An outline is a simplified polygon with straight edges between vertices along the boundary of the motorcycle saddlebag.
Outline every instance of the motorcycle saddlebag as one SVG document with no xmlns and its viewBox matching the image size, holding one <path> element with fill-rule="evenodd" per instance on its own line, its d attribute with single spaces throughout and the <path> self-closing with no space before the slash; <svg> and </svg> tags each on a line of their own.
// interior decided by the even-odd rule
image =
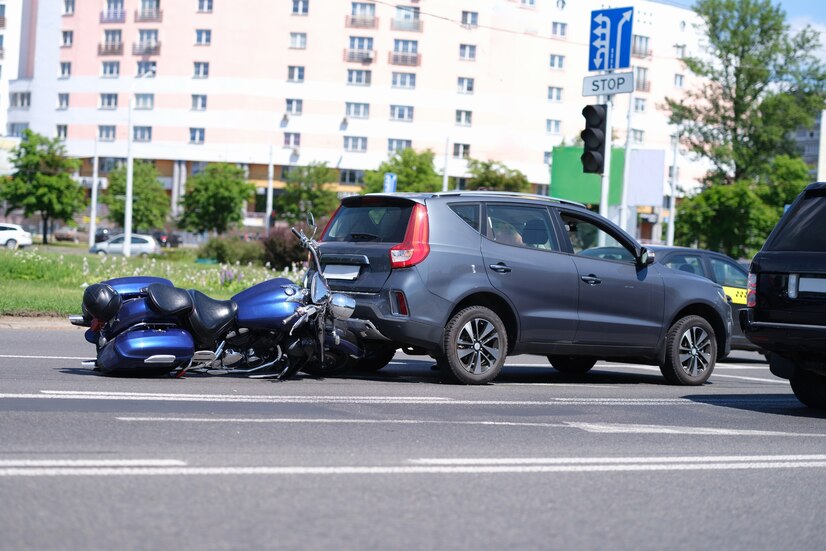
<svg viewBox="0 0 826 551">
<path fill-rule="evenodd" d="M 98 355 L 97 366 L 100 371 L 105 374 L 125 376 L 149 376 L 167 373 L 179 366 L 188 364 L 194 353 L 194 342 L 190 333 L 180 328 L 166 328 L 129 331 L 122 333 L 105 345 Z"/>
</svg>

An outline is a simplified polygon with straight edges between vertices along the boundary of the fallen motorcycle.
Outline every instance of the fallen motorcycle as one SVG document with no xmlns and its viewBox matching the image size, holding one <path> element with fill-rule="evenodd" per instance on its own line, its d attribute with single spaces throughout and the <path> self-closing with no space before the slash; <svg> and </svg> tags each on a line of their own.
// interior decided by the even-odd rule
<svg viewBox="0 0 826 551">
<path fill-rule="evenodd" d="M 350 296 L 331 292 L 320 267 L 317 243 L 302 231 L 291 229 L 308 251 L 315 267 L 306 286 L 297 285 L 285 278 L 277 278 L 259 283 L 235 295 L 229 300 L 216 300 L 196 290 L 185 290 L 174 286 L 169 279 L 145 276 L 117 278 L 90 285 L 84 292 L 81 315 L 69 316 L 72 324 L 89 328 L 85 334 L 86 340 L 96 346 L 96 358 L 82 363 L 107 375 L 136 376 L 154 376 L 172 373 L 181 376 L 188 371 L 244 373 L 252 377 L 286 379 L 303 369 L 316 374 L 323 374 L 327 369 L 334 371 L 351 360 L 360 358 L 363 353 L 357 341 L 360 336 L 383 338 L 369 321 L 351 318 L 356 303 Z"/>
</svg>

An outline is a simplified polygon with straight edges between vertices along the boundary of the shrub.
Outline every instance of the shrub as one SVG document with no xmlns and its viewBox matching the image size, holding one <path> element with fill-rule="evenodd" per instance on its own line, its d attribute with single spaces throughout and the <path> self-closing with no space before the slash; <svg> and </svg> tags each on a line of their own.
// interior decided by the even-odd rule
<svg viewBox="0 0 826 551">
<path fill-rule="evenodd" d="M 280 269 L 291 266 L 296 263 L 301 263 L 307 259 L 307 250 L 301 247 L 300 242 L 287 226 L 276 226 L 270 230 L 270 234 L 268 238 L 263 241 L 266 261 L 273 269 Z"/>
<path fill-rule="evenodd" d="M 264 249 L 259 241 L 246 242 L 236 238 L 211 238 L 198 250 L 198 258 L 214 259 L 223 264 L 254 264 L 263 265 L 265 257 Z"/>
</svg>

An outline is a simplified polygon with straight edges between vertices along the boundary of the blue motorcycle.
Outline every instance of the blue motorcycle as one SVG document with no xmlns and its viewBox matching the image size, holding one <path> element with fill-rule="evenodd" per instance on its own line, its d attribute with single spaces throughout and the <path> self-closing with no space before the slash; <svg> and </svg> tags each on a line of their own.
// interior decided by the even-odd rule
<svg viewBox="0 0 826 551">
<path fill-rule="evenodd" d="M 97 358 L 82 363 L 107 375 L 136 376 L 154 376 L 172 373 L 181 376 L 188 371 L 244 373 L 253 377 L 287 379 L 302 370 L 315 374 L 334 373 L 363 354 L 357 342 L 360 336 L 382 339 L 371 322 L 350 318 L 356 306 L 354 299 L 346 295 L 331 292 L 320 268 L 317 242 L 293 227 L 293 232 L 309 252 L 315 267 L 307 285 L 300 286 L 283 277 L 265 281 L 238 293 L 229 300 L 216 300 L 196 290 L 185 290 L 174 286 L 169 279 L 143 276 L 112 279 L 88 286 L 83 295 L 82 315 L 70 316 L 71 324 L 90 328 L 85 333 L 86 340 L 96 346 Z"/>
</svg>

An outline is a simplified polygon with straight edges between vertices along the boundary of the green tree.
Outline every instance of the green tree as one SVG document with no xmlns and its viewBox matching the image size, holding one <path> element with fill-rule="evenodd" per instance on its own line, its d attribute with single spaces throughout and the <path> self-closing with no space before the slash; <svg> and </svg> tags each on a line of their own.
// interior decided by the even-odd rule
<svg viewBox="0 0 826 551">
<path fill-rule="evenodd" d="M 328 185 L 336 181 L 336 172 L 324 163 L 312 163 L 307 166 L 293 167 L 287 174 L 284 192 L 276 198 L 276 211 L 279 217 L 291 224 L 303 221 L 308 212 L 312 212 L 316 218 L 321 219 L 332 213 L 338 205 L 338 199 L 336 193 Z"/>
<path fill-rule="evenodd" d="M 468 170 L 473 176 L 472 180 L 468 181 L 467 188 L 473 190 L 483 189 L 488 190 L 520 192 L 529 192 L 532 188 L 527 178 L 522 172 L 509 168 L 500 162 L 490 161 L 484 162 L 472 159 L 468 161 Z"/>
<path fill-rule="evenodd" d="M 59 220 L 68 221 L 85 206 L 85 196 L 81 185 L 71 177 L 78 167 L 78 160 L 67 158 L 65 147 L 59 139 L 50 139 L 27 129 L 19 146 L 12 150 L 12 162 L 16 171 L 13 176 L 0 184 L 0 197 L 8 203 L 7 213 L 18 208 L 23 210 L 24 216 L 39 215 L 42 221 L 43 242 L 48 243 L 48 229 L 50 220 Z"/>
<path fill-rule="evenodd" d="M 677 245 L 692 246 L 719 251 L 735 258 L 750 257 L 759 250 L 777 220 L 776 212 L 761 200 L 759 185 L 748 181 L 739 181 L 729 185 L 708 187 L 693 197 L 685 198 L 678 207 L 675 230 L 675 240 Z"/>
<path fill-rule="evenodd" d="M 401 192 L 430 192 L 442 190 L 442 178 L 436 171 L 433 164 L 434 154 L 431 150 L 418 153 L 410 147 L 396 152 L 375 171 L 365 171 L 363 193 L 370 193 L 381 192 L 383 188 L 384 174 L 389 172 L 397 174 L 397 182 L 396 191 Z"/>
<path fill-rule="evenodd" d="M 688 91 L 682 99 L 666 98 L 671 123 L 681 126 L 681 142 L 694 154 L 711 162 L 712 168 L 706 179 L 708 183 L 730 183 L 764 174 L 773 158 L 780 154 L 797 155 L 791 135 L 798 126 L 812 126 L 813 116 L 823 108 L 824 65 L 815 57 L 820 46 L 819 34 L 809 26 L 792 35 L 782 9 L 768 0 L 698 0 L 694 7 L 702 22 L 706 45 L 706 56 L 683 58 L 689 70 L 701 77 L 702 84 L 696 89 Z"/>
<path fill-rule="evenodd" d="M 217 234 L 223 234 L 234 225 L 242 221 L 244 216 L 243 211 L 244 202 L 252 197 L 255 192 L 255 186 L 246 180 L 243 169 L 235 165 L 224 163 L 207 164 L 204 171 L 188 179 L 186 194 L 183 200 L 183 214 L 179 223 L 181 227 L 198 232 L 213 231 Z"/>
<path fill-rule="evenodd" d="M 775 158 L 769 169 L 765 182 L 759 187 L 758 192 L 761 198 L 766 205 L 775 211 L 776 220 L 780 218 L 786 205 L 790 204 L 797 196 L 811 181 L 809 166 L 801 159 L 782 155 Z"/>
<path fill-rule="evenodd" d="M 152 163 L 141 161 L 136 161 L 133 166 L 133 188 L 132 219 L 133 227 L 145 230 L 163 227 L 170 209 L 169 199 L 158 177 L 156 170 Z M 107 205 L 109 209 L 108 218 L 123 228 L 125 219 L 126 173 L 126 166 L 122 165 L 109 173 L 108 180 L 109 184 L 106 193 L 102 195 L 101 201 Z"/>
</svg>

